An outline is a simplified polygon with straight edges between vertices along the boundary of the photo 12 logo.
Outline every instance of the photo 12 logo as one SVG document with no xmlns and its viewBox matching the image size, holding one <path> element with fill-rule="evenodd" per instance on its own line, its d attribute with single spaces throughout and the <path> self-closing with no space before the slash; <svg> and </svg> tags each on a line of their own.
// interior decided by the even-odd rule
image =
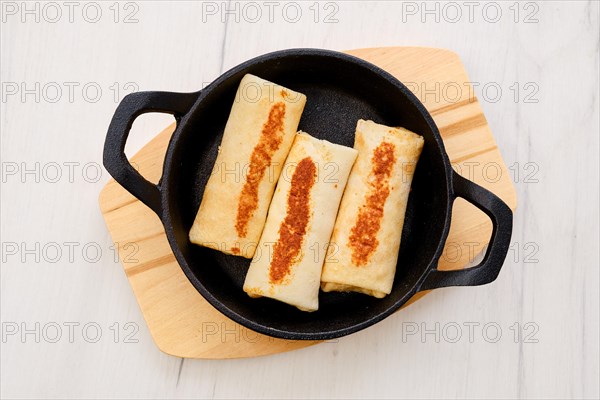
<svg viewBox="0 0 600 400">
<path fill-rule="evenodd" d="M 92 241 L 86 242 L 70 241 L 58 242 L 54 241 L 44 242 L 37 241 L 31 242 L 1 241 L 1 259 L 3 264 L 12 263 L 30 264 L 32 263 L 39 264 L 43 263 L 50 264 L 56 264 L 58 263 L 69 264 L 81 263 L 86 264 L 95 264 L 104 259 L 112 260 L 116 263 L 120 262 L 125 265 L 138 263 L 139 244 L 136 242 L 116 242 L 111 244 L 108 248 L 97 242 Z"/>
<path fill-rule="evenodd" d="M 540 329 L 539 325 L 534 322 L 529 322 L 523 323 L 515 322 L 511 325 L 507 327 L 497 322 L 465 322 L 461 323 L 455 322 L 449 322 L 443 323 L 437 322 L 433 323 L 421 322 L 420 324 L 416 322 L 402 322 L 402 328 L 401 337 L 402 343 L 417 342 L 426 343 L 430 342 L 441 343 L 454 343 L 463 342 L 474 343 L 478 341 L 482 341 L 486 343 L 497 343 L 503 340 L 511 340 L 515 343 L 534 344 L 539 342 L 537 335 Z"/>
<path fill-rule="evenodd" d="M 44 322 L 17 322 L 7 321 L 2 323 L 2 343 L 16 342 L 25 343 L 57 343 L 62 342 L 75 343 L 79 342 L 90 343 L 99 343 L 102 339 L 109 340 L 115 343 L 139 343 L 137 336 L 139 329 L 139 325 L 134 322 L 129 322 L 123 323 L 115 322 L 107 326 L 93 321 L 83 323 L 71 321 L 59 322 L 54 321 Z"/>
<path fill-rule="evenodd" d="M 276 341 L 280 342 L 284 341 L 290 343 L 298 342 L 296 340 L 284 339 L 276 339 L 270 336 L 266 336 L 253 331 L 236 323 L 230 322 L 203 321 L 200 327 L 200 336 L 202 343 L 206 343 L 216 341 L 222 343 L 240 343 L 244 342 L 254 344 L 261 342 L 266 342 L 271 343 Z M 324 343 L 335 343 L 339 342 L 339 339 L 331 339 L 323 342 Z"/>
<path fill-rule="evenodd" d="M 128 82 L 124 83 L 114 82 L 110 84 L 102 84 L 94 81 L 80 82 L 14 82 L 6 81 L 1 83 L 1 99 L 2 103 L 14 102 L 29 103 L 27 102 L 44 103 L 73 103 L 82 101 L 86 103 L 98 103 L 104 96 L 108 96 L 114 103 L 118 103 L 128 94 L 139 91 L 139 85 L 135 82 Z"/>
<path fill-rule="evenodd" d="M 339 2 L 329 1 L 325 2 L 313 1 L 315 2 L 303 1 L 296 2 L 292 1 L 283 2 L 275 1 L 265 1 L 261 2 L 249 1 L 234 1 L 226 2 L 202 1 L 202 22 L 205 23 L 213 20 L 217 20 L 223 23 L 230 22 L 241 23 L 239 22 L 254 23 L 270 23 L 285 22 L 294 24 L 300 22 L 327 23 L 339 23 L 337 16 L 340 8 Z"/>
<path fill-rule="evenodd" d="M 421 23 L 436 22 L 455 23 L 466 22 L 471 23 L 482 21 L 489 23 L 498 23 L 504 19 L 509 20 L 515 23 L 539 23 L 538 14 L 541 6 L 536 2 L 525 2 L 509 1 L 503 2 L 488 1 L 484 2 L 478 1 L 469 1 L 459 2 L 451 1 L 447 2 L 433 1 L 422 1 L 418 2 L 410 1 L 402 1 L 401 21 L 405 23 L 413 21 L 420 21 Z"/>
<path fill-rule="evenodd" d="M 51 24 L 60 23 L 73 23 L 77 22 L 96 23 L 105 20 L 115 23 L 139 23 L 138 15 L 140 7 L 138 2 L 103 2 L 86 2 L 72 1 L 56 2 L 52 1 L 48 2 L 32 1 L 1 1 L 1 23 L 13 22 L 26 23 L 47 23 Z"/>
<path fill-rule="evenodd" d="M 489 243 L 484 243 L 476 241 L 467 241 L 463 242 L 453 241 L 446 242 L 440 260 L 449 265 L 456 264 L 462 267 L 465 263 L 473 263 L 477 260 L 480 261 L 488 249 Z M 511 260 L 516 264 L 520 263 L 527 264 L 536 264 L 540 262 L 539 256 L 540 256 L 541 247 L 539 243 L 534 241 L 520 242 L 517 241 L 510 244 L 506 260 Z"/>
<path fill-rule="evenodd" d="M 540 101 L 539 96 L 540 88 L 538 83 L 530 81 L 524 82 L 501 83 L 497 82 L 479 82 L 475 81 L 459 82 L 419 82 L 403 81 L 404 85 L 410 90 L 424 103 L 431 102 L 438 103 L 445 102 L 451 104 L 455 104 L 463 102 L 472 103 L 478 100 L 487 103 L 496 104 L 504 99 L 515 103 L 536 104 Z"/>
<path fill-rule="evenodd" d="M 472 181 L 484 181 L 488 183 L 497 183 L 501 181 L 503 177 L 511 180 L 516 184 L 536 184 L 540 182 L 540 165 L 534 161 L 524 162 L 515 162 L 506 168 L 498 162 L 492 161 L 483 162 L 466 160 L 464 161 L 451 163 L 453 170 L 462 176 Z"/>
<path fill-rule="evenodd" d="M 52 184 L 62 182 L 74 183 L 78 181 L 83 181 L 87 183 L 95 183 L 99 182 L 102 176 L 103 170 L 100 164 L 95 162 L 91 162 L 65 161 L 60 163 L 54 161 L 42 163 L 43 162 L 23 162 L 7 161 L 1 163 L 1 183 L 15 182 L 24 183 L 33 182 L 38 183 L 43 182 Z"/>
</svg>

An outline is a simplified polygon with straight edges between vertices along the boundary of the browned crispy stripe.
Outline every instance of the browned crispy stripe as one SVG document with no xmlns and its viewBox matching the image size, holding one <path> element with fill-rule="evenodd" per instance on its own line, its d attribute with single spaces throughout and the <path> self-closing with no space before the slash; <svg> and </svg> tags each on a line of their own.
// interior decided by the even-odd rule
<svg viewBox="0 0 600 400">
<path fill-rule="evenodd" d="M 249 168 L 245 183 L 242 189 L 238 206 L 236 224 L 236 229 L 239 237 L 245 237 L 247 234 L 247 226 L 254 213 L 258 206 L 258 191 L 259 185 L 267 169 L 271 163 L 273 155 L 279 148 L 283 140 L 283 128 L 285 113 L 285 104 L 280 101 L 271 107 L 268 118 L 263 127 L 259 141 L 251 153 Z"/>
<path fill-rule="evenodd" d="M 300 252 L 304 237 L 310 217 L 310 208 L 309 204 L 310 196 L 310 192 L 315 182 L 316 170 L 316 166 L 310 157 L 306 157 L 299 162 L 293 174 L 291 182 L 291 186 L 287 201 L 287 211 L 286 216 L 279 229 L 279 236 L 278 240 L 274 246 L 273 255 L 273 259 L 270 266 L 269 276 L 272 283 L 281 283 L 285 277 L 289 274 L 292 264 Z"/>
<path fill-rule="evenodd" d="M 374 151 L 371 161 L 372 167 L 369 184 L 370 188 L 369 192 L 365 198 L 365 203 L 360 207 L 356 223 L 351 230 L 351 234 L 349 238 L 349 246 L 352 250 L 352 261 L 354 265 L 359 266 L 366 265 L 370 256 L 376 249 L 379 243 L 376 237 L 380 227 L 384 212 L 384 207 L 386 200 L 390 193 L 389 180 L 396 160 L 394 153 L 395 146 L 391 143 L 387 142 L 382 142 Z"/>
</svg>

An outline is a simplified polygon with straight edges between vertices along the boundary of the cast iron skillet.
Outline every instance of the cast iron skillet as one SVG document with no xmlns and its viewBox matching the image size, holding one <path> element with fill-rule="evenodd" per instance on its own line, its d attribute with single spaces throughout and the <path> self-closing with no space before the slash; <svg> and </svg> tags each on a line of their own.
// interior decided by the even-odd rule
<svg viewBox="0 0 600 400">
<path fill-rule="evenodd" d="M 130 94 L 120 103 L 110 124 L 104 148 L 104 165 L 115 180 L 154 211 L 161 219 L 171 247 L 182 269 L 192 284 L 214 307 L 233 320 L 251 329 L 270 336 L 288 339 L 328 339 L 347 335 L 372 325 L 396 311 L 418 291 L 451 286 L 474 286 L 492 282 L 498 276 L 508 249 L 512 228 L 512 213 L 508 206 L 492 193 L 453 172 L 436 125 L 423 105 L 402 83 L 385 71 L 360 59 L 337 52 L 317 49 L 292 49 L 266 54 L 250 60 L 226 72 L 203 90 L 195 93 L 141 92 Z M 319 311 L 307 313 L 270 299 L 251 299 L 241 290 L 250 261 L 191 244 L 188 235 L 210 174 L 239 82 L 245 73 L 251 73 L 307 95 L 308 100 L 298 128 L 320 138 L 352 147 L 356 122 L 361 118 L 392 126 L 403 126 L 423 136 L 426 143 L 416 171 L 406 214 L 396 276 L 391 294 L 382 300 L 353 293 L 320 293 Z M 452 205 L 456 197 L 464 198 L 485 212 L 493 221 L 493 233 L 483 261 L 479 265 L 465 270 L 441 271 L 436 268 L 449 231 Z M 163 112 L 175 115 L 177 125 L 166 154 L 161 181 L 156 185 L 144 179 L 127 160 L 123 149 L 135 117 L 147 112 Z"/>
</svg>

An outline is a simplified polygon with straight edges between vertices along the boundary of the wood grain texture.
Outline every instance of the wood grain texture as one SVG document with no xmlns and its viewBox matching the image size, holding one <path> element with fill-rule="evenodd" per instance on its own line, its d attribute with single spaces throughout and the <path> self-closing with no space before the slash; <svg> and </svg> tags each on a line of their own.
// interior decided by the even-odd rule
<svg viewBox="0 0 600 400">
<path fill-rule="evenodd" d="M 122 249 L 119 253 L 127 275 L 154 340 L 162 351 L 179 357 L 212 359 L 250 357 L 283 352 L 308 346 L 317 342 L 279 340 L 253 332 L 228 319 L 211 306 L 191 285 L 179 267 L 172 253 L 158 217 L 112 179 L 100 193 L 100 206 L 113 240 Z M 424 96 L 422 100 L 439 127 L 450 159 L 458 167 L 466 162 L 490 163 L 500 167 L 500 178 L 488 179 L 483 175 L 475 176 L 473 180 L 497 194 L 514 210 L 516 206 L 516 194 L 508 173 L 482 111 L 471 91 L 463 90 L 460 96 Z M 449 82 L 465 87 L 469 81 L 458 56 L 450 51 L 437 49 L 396 47 L 352 50 L 348 53 L 369 61 L 383 68 L 411 87 L 419 88 Z M 487 243 L 491 234 L 491 221 L 467 202 L 457 202 L 454 207 L 451 228 L 439 269 L 459 269 L 469 264 L 470 251 L 464 251 L 466 243 L 473 243 L 470 248 L 477 255 Z M 162 163 L 169 139 L 174 129 L 174 124 L 164 130 L 131 159 L 141 174 L 154 182 L 158 181 L 162 170 Z M 133 243 L 139 248 L 135 260 L 127 255 Z M 418 293 L 407 305 L 422 297 L 426 293 Z M 222 333 L 228 331 L 236 332 L 232 334 Z"/>
</svg>

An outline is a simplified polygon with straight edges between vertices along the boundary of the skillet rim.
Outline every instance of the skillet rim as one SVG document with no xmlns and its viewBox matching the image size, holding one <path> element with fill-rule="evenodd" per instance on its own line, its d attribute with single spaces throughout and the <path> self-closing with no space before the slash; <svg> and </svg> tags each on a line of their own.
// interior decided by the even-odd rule
<svg viewBox="0 0 600 400">
<path fill-rule="evenodd" d="M 436 267 L 449 233 L 452 206 L 455 198 L 452 181 L 453 170 L 438 128 L 429 112 L 418 98 L 399 80 L 388 72 L 365 60 L 342 52 L 315 48 L 293 48 L 267 53 L 250 59 L 231 68 L 219 76 L 205 88 L 201 90 L 198 97 L 191 108 L 179 121 L 169 143 L 165 156 L 162 175 L 158 185 L 160 189 L 162 212 L 161 218 L 169 244 L 182 270 L 192 285 L 212 306 L 232 320 L 254 331 L 276 338 L 292 340 L 329 340 L 354 333 L 377 323 L 399 310 L 411 297 L 419 291 L 426 278 Z M 407 293 L 382 312 L 368 317 L 365 321 L 339 328 L 316 332 L 300 332 L 274 328 L 254 321 L 232 310 L 220 301 L 207 289 L 193 272 L 188 263 L 176 240 L 171 213 L 169 188 L 171 184 L 172 174 L 177 169 L 173 166 L 174 153 L 184 128 L 203 100 L 218 86 L 248 67 L 269 61 L 269 62 L 291 56 L 305 56 L 334 59 L 338 61 L 354 63 L 379 75 L 390 83 L 415 106 L 429 127 L 440 151 L 444 167 L 447 199 L 444 223 L 441 238 L 434 253 L 417 282 Z"/>
</svg>

